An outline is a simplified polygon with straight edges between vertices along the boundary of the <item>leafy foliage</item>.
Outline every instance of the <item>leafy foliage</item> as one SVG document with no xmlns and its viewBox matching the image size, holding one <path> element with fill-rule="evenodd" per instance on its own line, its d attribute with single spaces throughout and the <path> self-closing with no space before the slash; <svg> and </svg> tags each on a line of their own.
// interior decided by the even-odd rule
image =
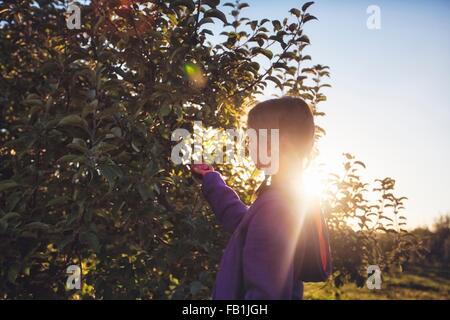
<svg viewBox="0 0 450 320">
<path fill-rule="evenodd" d="M 371 184 L 364 182 L 359 172 L 365 166 L 363 162 L 355 160 L 355 157 L 349 154 L 345 154 L 344 171 L 342 175 L 332 174 L 329 181 L 330 185 L 326 199 L 328 218 L 328 223 L 330 230 L 334 266 L 336 270 L 333 279 L 335 287 L 339 288 L 347 282 L 354 282 L 359 287 L 364 286 L 367 278 L 367 265 L 378 265 L 382 270 L 394 272 L 401 271 L 401 265 L 409 259 L 409 255 L 415 252 L 418 247 L 418 239 L 404 228 L 406 224 L 406 217 L 402 214 L 405 197 L 399 197 L 394 194 L 395 181 L 391 178 L 377 179 Z M 339 290 L 335 293 L 339 294 Z"/>
<path fill-rule="evenodd" d="M 192 129 L 193 120 L 203 120 L 205 127 L 228 128 L 238 126 L 247 106 L 270 85 L 276 85 L 282 93 L 301 96 L 311 104 L 317 117 L 324 115 L 316 107 L 325 100 L 323 79 L 329 76 L 328 66 L 308 64 L 312 57 L 303 53 L 311 41 L 303 31 L 303 26 L 316 18 L 308 13 L 312 2 L 290 11 L 291 16 L 282 20 L 252 20 L 242 17 L 242 12 L 248 5 L 242 2 L 228 3 L 219 9 L 219 1 L 165 0 L 118 1 L 94 0 L 81 6 L 83 28 L 70 30 L 66 27 L 64 2 L 44 0 L 1 1 L 0 15 L 1 130 L 0 171 L 0 293 L 2 298 L 205 298 L 209 296 L 225 239 L 184 166 L 174 166 L 170 160 L 172 131 L 177 128 Z M 338 271 L 336 279 L 342 279 L 348 272 L 361 274 L 364 263 L 369 260 L 367 242 L 374 241 L 375 231 L 353 233 L 342 222 L 342 216 L 356 217 L 356 207 L 347 207 L 349 196 L 357 206 L 367 206 L 358 196 L 362 186 L 346 176 L 350 194 L 341 186 L 344 195 L 333 201 L 329 219 L 334 224 L 333 237 L 340 246 L 349 240 L 362 255 L 349 259 L 339 247 L 334 248 Z M 224 165 L 220 170 L 247 203 L 258 181 L 245 165 L 236 166 Z M 72 264 L 82 265 L 83 286 L 81 291 L 67 291 L 65 269 Z M 219 36 L 207 27 L 218 23 L 223 31 Z M 385 200 L 390 204 L 401 205 L 401 200 L 392 196 Z M 363 227 L 369 215 L 367 207 L 364 214 Z M 350 276 L 349 280 L 361 282 L 361 278 Z M 258 62 L 266 58 L 267 68 Z M 385 184 L 379 192 L 389 191 Z M 319 128 L 318 139 L 325 131 Z M 383 211 L 376 211 L 379 220 Z"/>
</svg>

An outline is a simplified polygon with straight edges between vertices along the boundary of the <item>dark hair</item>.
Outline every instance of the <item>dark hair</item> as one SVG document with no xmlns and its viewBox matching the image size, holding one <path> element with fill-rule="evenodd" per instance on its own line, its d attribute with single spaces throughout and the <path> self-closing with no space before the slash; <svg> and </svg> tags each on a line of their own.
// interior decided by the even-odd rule
<svg viewBox="0 0 450 320">
<path fill-rule="evenodd" d="M 310 153 L 314 144 L 314 139 L 315 127 L 313 114 L 311 109 L 305 101 L 298 97 L 287 96 L 280 98 L 267 100 L 256 104 L 248 113 L 247 123 L 248 127 L 256 130 L 261 129 L 279 129 L 280 138 L 291 145 L 290 151 L 295 150 L 296 156 L 302 158 L 307 157 Z"/>
</svg>

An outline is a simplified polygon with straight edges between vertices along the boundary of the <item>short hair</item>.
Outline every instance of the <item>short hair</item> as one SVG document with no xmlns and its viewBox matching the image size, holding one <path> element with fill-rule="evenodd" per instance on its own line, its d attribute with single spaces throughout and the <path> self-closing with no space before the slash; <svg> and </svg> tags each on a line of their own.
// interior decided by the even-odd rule
<svg viewBox="0 0 450 320">
<path fill-rule="evenodd" d="M 247 124 L 248 127 L 256 130 L 261 129 L 279 129 L 280 137 L 288 141 L 291 146 L 295 146 L 302 157 L 308 156 L 311 151 L 314 144 L 314 138 L 315 130 L 314 117 L 311 109 L 305 101 L 299 97 L 285 96 L 284 97 L 267 100 L 256 104 L 248 113 Z"/>
</svg>

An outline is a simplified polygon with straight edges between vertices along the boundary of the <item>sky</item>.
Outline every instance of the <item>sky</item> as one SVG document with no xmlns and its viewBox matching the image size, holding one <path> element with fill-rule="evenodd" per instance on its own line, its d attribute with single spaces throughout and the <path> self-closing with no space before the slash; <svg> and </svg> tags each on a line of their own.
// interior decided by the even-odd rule
<svg viewBox="0 0 450 320">
<path fill-rule="evenodd" d="M 305 29 L 312 42 L 305 53 L 312 55 L 313 63 L 328 65 L 331 71 L 330 83 L 333 87 L 325 91 L 328 101 L 321 104 L 320 110 L 327 114 L 317 122 L 327 130 L 327 136 L 319 143 L 320 159 L 330 168 L 338 166 L 342 161 L 341 153 L 350 152 L 366 164 L 365 179 L 388 177 L 395 178 L 398 195 L 407 196 L 406 213 L 409 228 L 431 225 L 438 216 L 450 211 L 450 24 L 450 1 L 389 0 L 351 1 L 319 0 L 308 10 L 320 20 L 309 22 Z M 256 0 L 247 0 L 251 7 L 244 9 L 243 15 L 252 19 L 282 19 L 287 16 L 290 8 L 301 7 L 303 1 L 283 0 L 276 1 Z M 369 5 L 376 5 L 380 8 L 381 30 L 368 30 L 366 22 L 370 15 L 366 12 Z M 269 89 L 263 97 L 268 98 L 273 94 Z"/>
</svg>

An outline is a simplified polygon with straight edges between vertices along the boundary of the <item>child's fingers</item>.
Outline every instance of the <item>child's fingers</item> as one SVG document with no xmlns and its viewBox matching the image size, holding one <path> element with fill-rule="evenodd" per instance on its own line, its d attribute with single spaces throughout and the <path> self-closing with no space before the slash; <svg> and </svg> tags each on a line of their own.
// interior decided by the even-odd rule
<svg viewBox="0 0 450 320">
<path fill-rule="evenodd" d="M 204 171 L 211 170 L 212 167 L 207 164 L 193 164 L 192 167 L 195 170 L 199 170 Z"/>
<path fill-rule="evenodd" d="M 206 172 L 213 171 L 213 167 L 207 164 L 202 164 L 201 169 L 202 170 L 206 173 Z"/>
<path fill-rule="evenodd" d="M 199 174 L 201 174 L 201 170 L 197 169 L 199 168 L 192 167 L 192 172 Z"/>
<path fill-rule="evenodd" d="M 194 164 L 191 166 L 191 170 L 195 173 L 202 175 L 206 174 L 208 172 L 213 171 L 213 168 L 207 164 Z"/>
</svg>

